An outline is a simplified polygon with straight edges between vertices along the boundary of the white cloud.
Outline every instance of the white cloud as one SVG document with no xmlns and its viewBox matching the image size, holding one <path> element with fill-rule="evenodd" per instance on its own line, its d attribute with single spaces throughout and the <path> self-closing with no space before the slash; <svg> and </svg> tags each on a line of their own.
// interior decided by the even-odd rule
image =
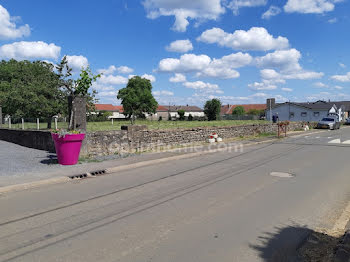
<svg viewBox="0 0 350 262">
<path fill-rule="evenodd" d="M 238 78 L 240 75 L 234 68 L 242 67 L 248 65 L 252 62 L 252 58 L 249 54 L 240 52 L 238 53 L 232 54 L 225 56 L 219 59 L 214 58 L 211 62 L 208 67 L 204 68 L 202 71 L 197 73 L 197 76 L 212 77 L 226 79 Z"/>
<path fill-rule="evenodd" d="M 272 5 L 264 14 L 263 12 L 262 19 L 269 19 L 273 16 L 275 16 L 281 13 L 281 9 L 279 7 L 275 6 Z"/>
<path fill-rule="evenodd" d="M 32 59 L 45 59 L 43 58 L 52 59 L 56 59 L 60 56 L 61 47 L 57 46 L 52 43 L 48 44 L 44 42 L 40 41 L 36 42 L 32 42 L 20 41 L 21 42 L 16 42 L 9 44 L 7 44 L 0 46 L 0 59 L 10 59 L 12 58 L 17 60 Z"/>
<path fill-rule="evenodd" d="M 24 37 L 30 35 L 30 28 L 28 24 L 22 25 L 24 26 L 17 27 L 15 22 L 16 18 L 15 17 L 11 17 L 8 11 L 1 4 L 0 6 L 0 39 L 12 39 Z M 19 20 L 18 17 L 17 20 Z"/>
<path fill-rule="evenodd" d="M 285 12 L 290 13 L 294 12 L 306 14 L 314 13 L 317 14 L 321 14 L 327 12 L 333 11 L 335 6 L 335 3 L 342 1 L 340 0 L 288 0 L 288 1 L 284 7 Z"/>
<path fill-rule="evenodd" d="M 98 83 L 100 83 L 110 85 L 114 85 L 127 84 L 128 82 L 128 78 L 122 76 L 116 75 L 117 76 L 109 75 L 101 75 L 101 77 L 97 79 Z"/>
<path fill-rule="evenodd" d="M 225 8 L 221 4 L 221 0 L 204 0 L 188 1 L 180 0 L 182 1 L 166 0 L 146 0 L 142 2 L 147 13 L 147 17 L 151 19 L 155 19 L 161 16 L 175 16 L 175 22 L 172 29 L 176 31 L 184 32 L 189 24 L 189 19 L 197 20 L 195 21 L 200 22 L 206 20 L 216 20 L 219 16 L 225 12 Z"/>
<path fill-rule="evenodd" d="M 194 82 L 187 82 L 183 83 L 183 87 L 184 86 L 187 88 L 196 89 L 194 90 L 199 90 L 206 93 L 222 93 L 222 91 L 217 84 L 206 83 L 201 81 L 196 81 Z"/>
<path fill-rule="evenodd" d="M 270 50 L 281 49 L 285 49 L 289 47 L 289 42 L 287 38 L 280 36 L 274 38 L 265 28 L 261 27 L 253 27 L 247 31 L 241 30 L 237 30 L 233 33 L 228 33 L 223 30 L 219 28 L 214 28 L 204 31 L 196 40 L 201 41 L 207 43 L 216 43 L 220 46 L 229 47 L 233 49 L 240 50 L 265 51 Z"/>
<path fill-rule="evenodd" d="M 152 83 L 156 81 L 156 78 L 152 75 L 146 74 L 144 74 L 140 77 L 143 78 L 150 80 L 151 84 Z"/>
<path fill-rule="evenodd" d="M 339 66 L 342 68 L 346 68 L 346 65 L 342 63 L 339 63 Z"/>
<path fill-rule="evenodd" d="M 159 71 L 164 72 L 177 72 L 179 73 L 184 72 L 188 72 L 201 71 L 202 70 L 210 64 L 211 60 L 210 56 L 204 55 L 185 54 L 180 57 L 180 59 L 169 58 L 163 59 L 159 62 Z"/>
<path fill-rule="evenodd" d="M 295 49 L 290 49 L 288 50 L 278 50 L 272 53 L 270 53 L 262 57 L 257 57 L 256 60 L 258 67 L 267 68 L 272 68 L 280 70 L 286 72 L 292 72 L 301 70 L 301 67 L 299 63 L 299 59 L 301 58 L 301 55 L 299 51 Z"/>
<path fill-rule="evenodd" d="M 120 67 L 116 68 L 117 71 L 122 74 L 128 74 L 133 72 L 135 70 L 127 66 L 118 66 Z"/>
<path fill-rule="evenodd" d="M 235 78 L 239 77 L 239 73 L 234 69 L 248 65 L 252 62 L 252 58 L 249 54 L 238 52 L 240 53 L 231 54 L 223 57 L 219 59 L 212 59 L 206 55 L 183 54 L 179 59 L 171 58 L 167 58 L 160 61 L 158 69 L 161 72 L 188 73 L 191 72 L 197 72 L 196 77 L 213 77 L 225 79 Z"/>
<path fill-rule="evenodd" d="M 85 57 L 81 55 L 77 56 L 74 55 L 72 56 L 67 55 L 66 57 L 68 62 L 68 64 L 72 69 L 74 71 L 79 71 L 83 68 L 85 68 L 89 66 L 88 59 Z"/>
<path fill-rule="evenodd" d="M 342 90 L 344 88 L 341 86 L 334 86 L 334 89 L 338 90 Z"/>
<path fill-rule="evenodd" d="M 268 83 L 262 82 L 255 82 L 251 84 L 248 84 L 248 86 L 251 90 L 255 91 L 268 90 L 273 90 L 277 89 L 277 86 L 276 85 L 272 85 Z"/>
<path fill-rule="evenodd" d="M 336 18 L 331 18 L 333 19 L 329 19 L 328 22 L 328 23 L 333 24 L 337 22 L 339 20 Z"/>
<path fill-rule="evenodd" d="M 105 69 L 98 69 L 97 72 L 102 74 L 109 75 L 113 74 L 114 72 L 118 72 L 122 74 L 128 74 L 133 72 L 133 69 L 126 66 L 121 66 L 117 68 L 116 66 L 112 65 Z"/>
<path fill-rule="evenodd" d="M 187 40 L 177 40 L 169 44 L 171 45 L 167 46 L 166 45 L 166 50 L 172 52 L 186 53 L 187 52 L 193 50 L 193 46 L 190 40 L 186 39 Z"/>
<path fill-rule="evenodd" d="M 310 79 L 321 78 L 324 74 L 320 72 L 307 71 L 303 69 L 299 63 L 299 61 L 301 58 L 301 54 L 298 50 L 294 49 L 287 50 L 278 50 L 272 53 L 270 53 L 262 57 L 258 57 L 255 59 L 257 66 L 266 69 L 261 71 L 262 77 L 268 79 L 292 79 L 305 80 Z M 275 71 L 279 70 L 280 72 Z"/>
<path fill-rule="evenodd" d="M 110 66 L 106 69 L 99 69 L 96 71 L 100 74 L 108 75 L 112 74 L 116 71 L 116 67 L 113 65 Z"/>
<path fill-rule="evenodd" d="M 152 93 L 156 96 L 163 96 L 161 95 L 166 96 L 173 96 L 174 94 L 174 93 L 170 91 L 163 90 L 161 91 L 155 91 Z"/>
<path fill-rule="evenodd" d="M 313 84 L 315 86 L 321 88 L 326 88 L 329 86 L 327 85 L 322 82 L 317 82 Z"/>
<path fill-rule="evenodd" d="M 350 82 L 350 72 L 346 73 L 348 74 L 342 75 L 335 75 L 331 76 L 331 79 L 341 82 Z"/>
<path fill-rule="evenodd" d="M 169 81 L 174 83 L 185 82 L 186 80 L 186 76 L 182 74 L 178 73 L 176 73 L 175 76 L 171 77 L 169 80 Z"/>
<path fill-rule="evenodd" d="M 239 13 L 239 9 L 243 7 L 248 7 L 263 6 L 267 4 L 267 0 L 233 0 L 226 6 L 234 11 L 232 12 L 237 15 Z"/>
<path fill-rule="evenodd" d="M 282 91 L 288 92 L 292 92 L 294 90 L 290 88 L 281 88 Z"/>
</svg>

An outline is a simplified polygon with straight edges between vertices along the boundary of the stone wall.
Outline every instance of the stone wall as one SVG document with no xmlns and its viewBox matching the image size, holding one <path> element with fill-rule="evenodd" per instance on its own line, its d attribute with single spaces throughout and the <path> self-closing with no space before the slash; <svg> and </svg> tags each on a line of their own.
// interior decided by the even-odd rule
<svg viewBox="0 0 350 262">
<path fill-rule="evenodd" d="M 82 155 L 105 155 L 117 153 L 134 152 L 140 152 L 152 150 L 165 146 L 172 146 L 187 145 L 193 143 L 205 142 L 210 134 L 215 132 L 221 137 L 225 139 L 243 136 L 252 136 L 264 133 L 277 133 L 277 125 L 265 124 L 259 124 L 255 125 L 238 126 L 216 127 L 205 127 L 186 129 L 162 130 L 143 130 L 136 126 L 132 130 L 130 127 L 123 130 L 111 131 L 104 131 L 88 133 L 86 139 L 86 144 L 82 150 Z M 302 123 L 296 122 L 291 122 L 288 128 L 289 131 L 300 130 L 302 127 Z"/>
<path fill-rule="evenodd" d="M 54 144 L 51 137 L 51 133 L 48 131 L 26 130 L 20 130 L 10 129 L 0 128 L 0 140 L 2 140 L 13 143 L 23 146 L 36 149 L 49 151 L 50 152 L 55 152 Z"/>
</svg>

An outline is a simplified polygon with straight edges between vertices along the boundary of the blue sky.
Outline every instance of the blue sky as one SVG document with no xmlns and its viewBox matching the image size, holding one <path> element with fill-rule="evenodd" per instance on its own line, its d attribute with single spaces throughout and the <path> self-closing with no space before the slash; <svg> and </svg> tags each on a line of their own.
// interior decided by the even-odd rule
<svg viewBox="0 0 350 262">
<path fill-rule="evenodd" d="M 225 104 L 264 103 L 267 97 L 275 97 L 279 101 L 312 101 L 320 99 L 343 100 L 350 100 L 350 16 L 350 0 L 199 0 L 195 1 L 181 0 L 108 0 L 100 1 L 66 0 L 56 1 L 38 0 L 34 1 L 14 0 L 2 0 L 0 4 L 0 59 L 14 59 L 44 60 L 56 63 L 66 54 L 76 73 L 83 66 L 89 65 L 94 72 L 102 72 L 103 76 L 93 86 L 99 93 L 100 103 L 120 104 L 116 97 L 118 90 L 126 85 L 129 77 L 139 75 L 152 80 L 154 94 L 160 104 L 193 104 L 202 106 L 207 99 L 218 98 Z"/>
</svg>

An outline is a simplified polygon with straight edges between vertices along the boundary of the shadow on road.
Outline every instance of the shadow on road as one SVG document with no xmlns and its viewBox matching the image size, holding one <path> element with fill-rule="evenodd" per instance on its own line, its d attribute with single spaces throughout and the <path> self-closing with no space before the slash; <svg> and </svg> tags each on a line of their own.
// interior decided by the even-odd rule
<svg viewBox="0 0 350 262">
<path fill-rule="evenodd" d="M 48 154 L 47 157 L 47 159 L 44 159 L 40 161 L 41 164 L 52 165 L 58 164 L 58 162 L 56 154 Z"/>
<path fill-rule="evenodd" d="M 261 245 L 250 245 L 250 247 L 256 250 L 263 261 L 274 262 L 293 262 L 298 261 L 317 262 L 344 261 L 349 261 L 347 260 L 336 260 L 335 255 L 334 255 L 338 248 L 342 248 L 343 237 L 338 238 L 322 233 L 314 231 L 306 227 L 300 226 L 287 226 L 289 227 L 276 228 L 275 233 L 266 233 L 259 238 L 261 241 Z M 339 251 L 337 255 L 339 255 Z"/>
</svg>

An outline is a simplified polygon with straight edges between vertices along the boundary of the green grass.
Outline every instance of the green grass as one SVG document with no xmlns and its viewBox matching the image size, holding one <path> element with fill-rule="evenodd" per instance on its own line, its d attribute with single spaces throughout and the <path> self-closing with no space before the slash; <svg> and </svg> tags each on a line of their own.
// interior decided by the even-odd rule
<svg viewBox="0 0 350 262">
<path fill-rule="evenodd" d="M 267 121 L 257 120 L 231 120 L 209 121 L 166 121 L 136 120 L 136 125 L 147 125 L 149 129 L 157 129 L 161 130 L 168 129 L 181 129 L 186 128 L 207 127 L 230 126 L 246 125 L 255 124 L 261 124 L 268 123 Z M 122 121 L 114 121 L 112 125 L 112 121 L 96 122 L 87 122 L 87 132 L 101 131 L 120 130 L 122 125 L 130 125 L 130 121 L 120 120 Z M 24 129 L 37 130 L 37 124 L 30 122 L 24 122 Z M 58 128 L 67 129 L 69 123 L 65 122 L 58 122 Z M 11 129 L 22 129 L 22 123 L 11 124 Z M 40 130 L 47 130 L 47 123 L 42 122 L 40 125 Z M 54 122 L 52 122 L 52 130 L 55 127 Z M 7 128 L 8 126 L 6 123 L 3 127 Z"/>
<path fill-rule="evenodd" d="M 267 121 L 255 120 L 232 120 L 210 121 L 159 121 L 141 120 L 137 120 L 135 124 L 140 125 L 147 125 L 149 129 L 158 129 L 162 130 L 167 129 L 179 129 L 186 128 L 207 127 L 230 126 L 244 125 L 257 124 L 261 124 L 268 123 Z M 130 125 L 130 121 L 114 121 L 113 126 L 111 122 L 87 122 L 87 131 L 101 131 L 116 130 L 120 130 L 122 125 Z"/>
</svg>

